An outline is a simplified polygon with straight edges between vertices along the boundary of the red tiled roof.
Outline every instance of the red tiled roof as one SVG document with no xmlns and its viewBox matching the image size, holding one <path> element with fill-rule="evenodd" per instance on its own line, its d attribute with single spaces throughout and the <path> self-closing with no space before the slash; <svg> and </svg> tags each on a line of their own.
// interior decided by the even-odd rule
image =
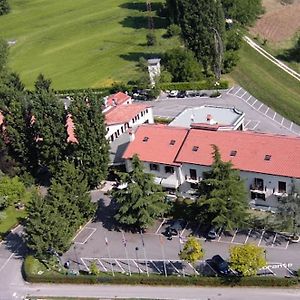
<svg viewBox="0 0 300 300">
<path fill-rule="evenodd" d="M 176 159 L 176 162 L 187 163 L 210 166 L 212 163 L 212 149 L 211 145 L 214 144 L 219 147 L 221 155 L 223 161 L 232 161 L 235 168 L 240 170 L 261 173 L 283 176 L 300 178 L 300 138 L 251 132 L 233 131 L 212 131 L 191 129 Z M 231 151 L 237 151 L 236 156 L 230 156 Z M 265 160 L 265 155 L 271 155 L 271 160 Z M 197 151 L 191 151 L 194 146 L 199 147 Z"/>
<path fill-rule="evenodd" d="M 124 103 L 131 98 L 131 97 L 126 94 L 122 92 L 117 92 L 116 94 L 110 95 L 107 99 L 107 106 L 120 105 Z"/>
<path fill-rule="evenodd" d="M 105 123 L 108 125 L 119 124 L 128 122 L 133 118 L 139 113 L 150 107 L 149 105 L 141 104 L 129 104 L 131 105 L 127 105 L 117 106 L 109 110 L 105 115 Z"/>
<path fill-rule="evenodd" d="M 74 130 L 74 124 L 71 114 L 68 114 L 67 117 L 66 121 L 67 133 L 68 136 L 67 141 L 69 143 L 78 143 L 78 141 L 75 135 Z"/>
<path fill-rule="evenodd" d="M 0 127 L 4 122 L 4 117 L 1 111 L 0 112 Z"/>
<path fill-rule="evenodd" d="M 152 162 L 157 162 L 169 165 L 179 165 L 174 162 L 177 154 L 188 132 L 188 129 L 163 125 L 154 125 L 143 125 L 139 126 L 135 133 L 135 137 L 134 141 L 129 144 L 123 156 L 124 159 L 132 158 L 133 154 L 138 154 L 140 159 L 143 161 Z M 175 141 L 174 145 L 170 144 L 171 140 Z"/>
</svg>

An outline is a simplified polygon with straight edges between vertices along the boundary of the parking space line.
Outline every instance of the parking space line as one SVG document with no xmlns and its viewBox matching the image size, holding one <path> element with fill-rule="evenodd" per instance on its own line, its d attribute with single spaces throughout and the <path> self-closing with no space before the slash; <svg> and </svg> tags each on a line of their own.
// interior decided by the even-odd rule
<svg viewBox="0 0 300 300">
<path fill-rule="evenodd" d="M 251 99 L 252 95 L 251 95 L 247 98 L 246 102 L 247 104 L 250 99 Z"/>
<path fill-rule="evenodd" d="M 265 232 L 265 230 L 263 230 L 259 241 L 257 246 L 260 246 L 261 242 L 263 238 L 263 236 Z"/>
<path fill-rule="evenodd" d="M 144 272 L 138 265 L 134 259 L 131 259 L 134 263 L 138 269 L 140 273 L 144 273 Z"/>
<path fill-rule="evenodd" d="M 120 268 L 123 274 L 124 272 L 125 274 L 125 270 L 124 269 L 118 261 L 119 260 L 114 259 L 114 260 L 116 263 Z"/>
<path fill-rule="evenodd" d="M 231 94 L 230 93 L 234 88 L 234 86 L 230 88 L 227 92 L 227 94 Z"/>
<path fill-rule="evenodd" d="M 252 229 L 250 229 L 247 236 L 245 242 L 244 240 L 244 244 L 246 244 L 249 238 L 252 231 Z"/>
<path fill-rule="evenodd" d="M 199 272 L 193 267 L 191 263 L 188 262 L 188 265 L 194 270 L 195 274 L 199 275 Z"/>
<path fill-rule="evenodd" d="M 218 273 L 216 271 L 209 263 L 205 262 L 206 266 L 207 264 L 211 270 L 216 274 Z"/>
<path fill-rule="evenodd" d="M 107 272 L 107 269 L 104 265 L 100 259 L 98 259 L 99 264 L 101 265 L 105 272 Z"/>
<path fill-rule="evenodd" d="M 82 262 L 87 271 L 90 271 L 88 266 L 87 265 L 84 260 L 84 258 L 80 258 L 80 259 Z"/>
<path fill-rule="evenodd" d="M 91 228 L 87 227 L 84 229 L 89 229 L 93 231 L 88 235 L 88 237 L 82 242 L 74 242 L 74 244 L 81 244 L 81 245 L 86 243 L 91 236 L 95 233 L 96 229 L 95 228 Z"/>
<path fill-rule="evenodd" d="M 233 243 L 234 239 L 235 238 L 238 231 L 238 229 L 236 229 L 234 234 L 231 240 L 231 243 Z"/>
<path fill-rule="evenodd" d="M 260 121 L 257 121 L 256 125 L 251 129 L 253 130 L 257 129 L 256 128 L 260 123 Z"/>
<path fill-rule="evenodd" d="M 289 267 L 284 264 L 283 263 L 283 267 L 292 275 L 294 275 L 294 273 Z"/>
<path fill-rule="evenodd" d="M 236 93 L 233 95 L 237 95 L 237 93 L 243 88 L 240 87 Z"/>
<path fill-rule="evenodd" d="M 291 132 L 292 128 L 293 122 L 291 122 L 289 129 Z"/>
<path fill-rule="evenodd" d="M 285 117 L 282 117 L 281 126 L 283 124 L 284 118 Z"/>
<path fill-rule="evenodd" d="M 267 109 L 265 113 L 266 116 L 270 108 L 268 106 Z"/>
<path fill-rule="evenodd" d="M 241 97 L 243 100 L 244 98 L 243 97 L 247 92 L 246 90 L 245 92 Z"/>
<path fill-rule="evenodd" d="M 273 272 L 269 266 L 266 266 L 266 267 L 272 274 L 272 275 L 276 276 L 275 272 Z"/>
<path fill-rule="evenodd" d="M 290 241 L 288 240 L 286 245 L 285 248 L 286 250 L 288 248 Z"/>
<path fill-rule="evenodd" d="M 87 227 L 83 226 L 77 233 L 72 240 L 73 242 L 77 237 L 77 236 Z"/>
<path fill-rule="evenodd" d="M 187 227 L 189 223 L 190 222 L 187 222 L 184 228 L 181 233 L 182 236 Z"/>
<path fill-rule="evenodd" d="M 172 265 L 172 266 L 178 274 L 182 274 L 180 272 L 170 260 L 167 261 Z"/>
<path fill-rule="evenodd" d="M 159 273 L 162 274 L 161 270 L 160 270 L 152 260 L 150 260 L 150 264 L 151 262 L 152 264 Z"/>
<path fill-rule="evenodd" d="M 256 98 L 254 102 L 253 102 L 251 106 L 254 107 L 254 105 L 258 100 Z"/>
<path fill-rule="evenodd" d="M 247 127 L 248 125 L 251 121 L 250 119 L 244 126 Z"/>
<path fill-rule="evenodd" d="M 166 219 L 164 218 L 163 220 L 156 231 L 155 234 L 158 234 L 159 231 L 165 222 Z"/>
<path fill-rule="evenodd" d="M 277 232 L 275 232 L 275 235 L 273 239 L 271 247 L 274 247 L 274 244 L 276 240 L 277 236 Z"/>
<path fill-rule="evenodd" d="M 256 110 L 260 110 L 261 108 L 264 104 L 261 104 L 259 108 Z"/>
<path fill-rule="evenodd" d="M 277 113 L 275 112 L 273 117 L 273 121 L 275 118 Z"/>
</svg>

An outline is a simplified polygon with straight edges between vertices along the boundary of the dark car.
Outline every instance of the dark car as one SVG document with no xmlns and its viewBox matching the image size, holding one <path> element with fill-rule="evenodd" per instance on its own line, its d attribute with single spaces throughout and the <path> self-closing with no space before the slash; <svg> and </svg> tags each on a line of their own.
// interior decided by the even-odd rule
<svg viewBox="0 0 300 300">
<path fill-rule="evenodd" d="M 220 255 L 216 255 L 212 257 L 211 262 L 212 266 L 219 274 L 224 275 L 229 275 L 231 273 L 230 271 L 228 262 L 223 259 Z"/>
<path fill-rule="evenodd" d="M 177 98 L 183 98 L 187 97 L 187 95 L 186 91 L 179 91 L 177 95 Z"/>
<path fill-rule="evenodd" d="M 176 220 L 173 222 L 166 228 L 165 235 L 169 237 L 176 236 L 180 234 L 180 233 L 183 229 L 184 225 L 184 221 L 180 219 L 181 220 Z"/>
</svg>

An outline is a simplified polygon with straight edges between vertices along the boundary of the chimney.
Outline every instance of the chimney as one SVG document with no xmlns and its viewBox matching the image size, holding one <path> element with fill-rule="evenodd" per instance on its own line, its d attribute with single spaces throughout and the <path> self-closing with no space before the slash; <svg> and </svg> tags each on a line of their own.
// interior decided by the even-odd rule
<svg viewBox="0 0 300 300">
<path fill-rule="evenodd" d="M 135 134 L 133 130 L 131 129 L 128 130 L 129 138 L 130 142 L 134 141 L 135 137 Z"/>
<path fill-rule="evenodd" d="M 212 120 L 212 115 L 210 114 L 208 114 L 206 119 L 207 119 L 208 122 Z"/>
</svg>

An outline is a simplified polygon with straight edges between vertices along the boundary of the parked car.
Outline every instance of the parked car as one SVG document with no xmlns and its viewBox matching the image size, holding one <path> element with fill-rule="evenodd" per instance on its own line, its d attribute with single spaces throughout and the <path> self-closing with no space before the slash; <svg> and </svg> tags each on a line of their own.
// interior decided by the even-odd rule
<svg viewBox="0 0 300 300">
<path fill-rule="evenodd" d="M 221 275 L 229 275 L 231 272 L 229 267 L 229 263 L 223 259 L 220 255 L 216 255 L 212 257 L 211 262 L 212 266 L 215 270 L 216 271 Z"/>
<path fill-rule="evenodd" d="M 177 95 L 178 98 L 185 98 L 187 95 L 186 91 L 179 91 Z"/>
<path fill-rule="evenodd" d="M 212 225 L 206 235 L 207 238 L 212 240 L 217 238 L 219 236 L 215 227 L 213 226 Z"/>
<path fill-rule="evenodd" d="M 184 220 L 181 219 L 173 221 L 167 228 L 166 227 L 165 234 L 166 236 L 170 237 L 179 235 L 182 230 L 183 230 L 184 226 Z"/>
<path fill-rule="evenodd" d="M 168 96 L 171 97 L 177 97 L 178 95 L 178 91 L 176 90 L 172 90 L 169 94 Z"/>
</svg>

